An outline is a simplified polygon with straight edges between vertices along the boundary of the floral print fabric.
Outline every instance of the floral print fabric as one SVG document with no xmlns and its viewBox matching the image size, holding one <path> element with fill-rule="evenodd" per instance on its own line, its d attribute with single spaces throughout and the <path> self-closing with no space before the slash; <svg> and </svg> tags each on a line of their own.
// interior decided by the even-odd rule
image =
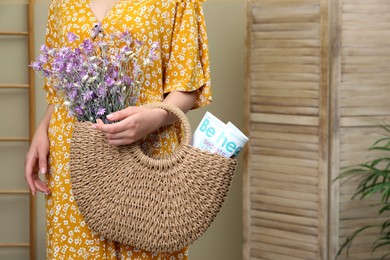
<svg viewBox="0 0 390 260">
<path fill-rule="evenodd" d="M 174 91 L 196 91 L 197 96 L 194 108 L 198 108 L 211 102 L 210 76 L 206 29 L 200 0 L 120 0 L 107 14 L 101 22 L 105 33 L 120 33 L 127 29 L 132 33 L 133 37 L 150 46 L 154 42 L 160 42 L 160 57 L 144 73 L 143 87 L 139 99 L 139 105 L 147 103 L 162 101 L 167 93 Z M 147 259 L 172 260 L 187 259 L 188 255 L 187 247 L 175 253 L 158 253 L 148 252 L 129 246 L 123 245 L 107 240 L 90 230 L 86 224 L 78 209 L 72 193 L 69 172 L 70 143 L 74 124 L 74 117 L 69 117 L 66 109 L 52 87 L 46 83 L 44 87 L 47 92 L 47 102 L 57 106 L 51 118 L 48 132 L 50 141 L 49 170 L 46 178 L 52 193 L 46 197 L 47 231 L 47 259 Z M 89 0 L 53 0 L 50 5 L 46 37 L 46 44 L 50 47 L 60 48 L 65 46 L 76 47 L 85 39 L 90 37 L 91 30 L 98 21 L 89 7 Z M 180 131 L 178 124 L 160 129 L 143 140 L 142 144 L 145 151 L 155 155 L 165 154 L 171 152 L 177 144 Z M 68 43 L 65 36 L 69 30 L 80 37 L 74 42 Z"/>
</svg>

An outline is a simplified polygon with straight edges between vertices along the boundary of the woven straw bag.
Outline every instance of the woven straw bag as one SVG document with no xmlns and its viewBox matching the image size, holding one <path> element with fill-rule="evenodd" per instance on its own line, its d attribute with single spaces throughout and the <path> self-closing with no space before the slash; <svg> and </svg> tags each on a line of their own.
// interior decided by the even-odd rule
<svg viewBox="0 0 390 260">
<path fill-rule="evenodd" d="M 104 135 L 91 127 L 91 123 L 79 122 L 75 124 L 71 145 L 70 164 L 71 181 L 73 193 L 78 207 L 86 222 L 91 229 L 104 237 L 123 244 L 130 245 L 152 252 L 170 252 L 179 250 L 192 243 L 201 236 L 210 225 L 219 211 L 230 186 L 237 160 L 206 152 L 190 146 L 191 132 L 189 123 L 184 113 L 174 106 L 162 102 L 145 105 L 150 108 L 162 108 L 177 116 L 182 126 L 182 142 L 174 152 L 162 158 L 151 158 L 141 150 L 139 143 L 123 146 L 113 146 L 108 143 Z"/>
</svg>

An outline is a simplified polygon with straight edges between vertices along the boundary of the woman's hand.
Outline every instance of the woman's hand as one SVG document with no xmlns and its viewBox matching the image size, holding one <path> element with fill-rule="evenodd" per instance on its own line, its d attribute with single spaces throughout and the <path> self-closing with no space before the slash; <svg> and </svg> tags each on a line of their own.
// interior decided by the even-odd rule
<svg viewBox="0 0 390 260">
<path fill-rule="evenodd" d="M 144 107 L 137 107 L 133 106 L 106 116 L 111 121 L 121 121 L 113 124 L 104 124 L 100 119 L 93 127 L 103 132 L 107 138 L 109 143 L 115 145 L 124 145 L 133 143 L 141 139 L 152 132 L 163 126 L 174 123 L 177 119 L 173 114 L 161 109 L 151 109 Z M 168 94 L 164 100 L 164 102 L 168 102 L 178 107 L 185 113 L 193 107 L 196 96 L 196 92 L 187 92 L 173 91 Z"/>
<path fill-rule="evenodd" d="M 25 177 L 29 187 L 33 195 L 35 195 L 37 191 L 44 192 L 47 196 L 50 192 L 50 190 L 44 182 L 40 180 L 38 172 L 43 174 L 47 172 L 48 165 L 47 160 L 49 152 L 49 146 L 48 133 L 47 135 L 49 121 L 52 113 L 54 109 L 54 105 L 50 105 L 47 110 L 45 117 L 42 121 L 40 125 L 37 129 L 35 134 L 33 138 L 28 152 L 26 156 L 25 163 Z"/>
<path fill-rule="evenodd" d="M 118 111 L 107 116 L 110 121 L 120 121 L 112 124 L 104 124 L 100 119 L 93 127 L 103 132 L 108 140 L 109 144 L 116 145 L 124 145 L 133 143 L 141 139 L 148 134 L 163 126 L 166 121 L 169 114 L 168 112 L 162 109 L 151 109 L 144 107 L 139 107 L 134 106 Z"/>
</svg>

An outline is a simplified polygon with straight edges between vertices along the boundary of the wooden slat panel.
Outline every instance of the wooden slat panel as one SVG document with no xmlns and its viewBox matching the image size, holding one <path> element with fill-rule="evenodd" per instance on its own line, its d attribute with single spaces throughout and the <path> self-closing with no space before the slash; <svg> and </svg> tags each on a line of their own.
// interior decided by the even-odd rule
<svg viewBox="0 0 390 260">
<path fill-rule="evenodd" d="M 252 149 L 252 153 L 257 155 L 274 156 L 281 156 L 287 158 L 307 159 L 315 161 L 318 160 L 318 152 L 316 151 L 304 151 L 284 150 L 276 149 L 260 147 L 253 147 Z"/>
<path fill-rule="evenodd" d="M 382 122 L 389 122 L 390 120 L 390 115 L 385 115 L 387 116 L 363 116 L 345 117 L 341 118 L 340 123 L 342 127 L 363 127 L 377 125 Z"/>
<path fill-rule="evenodd" d="M 318 34 L 318 30 L 308 30 L 302 31 L 304 30 L 300 31 L 275 31 L 259 32 L 255 31 L 253 32 L 253 36 L 255 40 L 260 40 L 273 39 L 271 40 L 278 39 L 310 39 L 315 38 Z"/>
<path fill-rule="evenodd" d="M 255 43 L 257 48 L 269 48 L 273 47 L 282 48 L 288 47 L 286 48 L 319 48 L 320 44 L 319 40 L 311 40 L 304 39 L 300 40 L 254 40 L 254 44 Z"/>
<path fill-rule="evenodd" d="M 30 191 L 28 190 L 0 190 L 0 195 L 9 195 L 22 194 L 20 195 L 26 194 L 30 194 Z"/>
<path fill-rule="evenodd" d="M 299 248 L 305 251 L 312 252 L 317 252 L 318 249 L 316 245 L 310 244 L 303 242 L 284 238 L 268 236 L 266 235 L 262 235 L 254 234 L 253 236 L 254 246 L 256 249 L 256 244 L 267 244 L 277 246 L 281 246 L 289 248 Z"/>
<path fill-rule="evenodd" d="M 252 113 L 251 116 L 251 120 L 257 122 L 269 123 L 274 124 L 272 123 L 287 124 L 295 125 L 314 126 L 318 126 L 319 122 L 319 121 L 318 117 L 312 116 L 299 116 L 283 115 L 260 113 Z"/>
<path fill-rule="evenodd" d="M 285 238 L 289 238 L 293 239 L 297 241 L 305 242 L 311 244 L 316 244 L 315 236 L 308 235 L 304 234 L 294 233 L 296 232 L 290 232 L 274 229 L 263 227 L 255 227 L 257 226 L 253 227 L 252 233 L 255 234 L 271 235 L 275 237 Z M 284 252 L 283 249 L 282 252 Z"/>
<path fill-rule="evenodd" d="M 389 81 L 390 55 L 388 48 L 390 41 L 390 2 L 378 0 L 370 1 L 352 0 L 340 0 L 340 28 L 341 34 L 340 39 L 340 83 L 338 87 L 340 104 L 339 116 L 340 128 L 339 166 L 342 167 L 364 162 L 377 156 L 381 156 L 382 152 L 369 152 L 368 149 L 373 142 L 380 137 L 381 130 L 376 124 L 390 119 L 390 106 L 388 102 L 390 95 Z M 378 218 L 378 208 L 369 205 L 379 202 L 378 197 L 362 201 L 351 201 L 351 197 L 356 191 L 357 179 L 353 179 L 347 182 L 343 181 L 339 194 L 339 208 L 338 217 L 339 227 L 338 234 L 340 243 L 351 233 L 364 225 L 379 224 L 385 216 Z M 369 230 L 358 237 L 351 248 L 351 254 L 349 258 L 342 257 L 341 259 L 376 259 L 380 254 L 371 255 L 372 243 L 377 238 L 378 230 Z"/>
<path fill-rule="evenodd" d="M 301 22 L 303 23 L 270 23 L 264 24 L 266 23 L 256 24 L 252 24 L 251 28 L 253 32 L 282 32 L 303 31 L 319 31 L 319 27 L 318 23 L 305 23 Z"/>
<path fill-rule="evenodd" d="M 343 227 L 344 229 L 351 228 L 355 229 L 362 227 L 367 224 L 366 220 L 362 219 L 354 219 L 352 220 L 344 221 L 343 223 Z M 381 225 L 382 223 L 388 219 L 388 217 L 380 217 L 373 219 L 371 223 L 374 225 Z"/>
<path fill-rule="evenodd" d="M 309 210 L 300 208 L 286 206 L 263 203 L 255 202 L 251 202 L 251 212 L 254 211 L 268 211 L 280 213 L 289 215 L 304 216 L 302 217 L 318 218 L 318 212 L 313 210 Z M 283 231 L 283 225 L 280 225 L 279 229 Z"/>
<path fill-rule="evenodd" d="M 318 226 L 318 220 L 306 217 L 299 216 L 295 216 L 277 213 L 272 212 L 268 212 L 254 211 L 252 214 L 253 217 L 259 219 L 264 219 L 282 222 L 294 224 L 298 224 L 303 226 L 314 227 Z"/>
<path fill-rule="evenodd" d="M 29 136 L 20 138 L 16 137 L 0 137 L 0 141 L 5 142 L 9 142 L 30 141 L 34 135 L 35 127 L 35 100 L 34 89 L 35 73 L 31 67 L 26 66 L 19 68 L 21 73 L 24 69 L 28 71 L 28 84 L 4 84 L 4 81 L 0 86 L 0 90 L 9 89 L 26 89 L 28 96 L 28 128 Z M 19 249 L 23 251 L 29 250 L 29 260 L 36 260 L 36 222 L 35 201 L 35 197 L 27 190 L 1 190 L 0 194 L 5 196 L 10 195 L 29 195 L 29 218 L 28 229 L 29 239 L 28 243 L 0 243 L 0 248 L 12 248 L 12 251 L 16 252 L 18 248 L 28 248 L 26 249 Z M 24 47 L 27 49 L 28 55 L 27 60 L 31 61 L 35 58 L 34 51 L 34 17 L 33 17 L 35 6 L 33 0 L 23 1 L 12 1 L 12 4 L 19 3 L 26 4 L 27 9 L 25 13 L 27 19 L 21 19 L 27 21 L 26 27 L 28 31 L 4 31 L 0 32 L 1 41 L 6 41 L 11 38 L 28 36 L 26 38 L 28 44 Z M 2 254 L 2 256 L 7 256 L 11 259 L 14 254 L 7 254 Z M 9 61 L 4 58 L 1 62 L 7 63 Z M 15 19 L 19 19 L 22 17 L 15 17 Z M 26 223 L 22 223 L 23 227 Z M 8 209 L 2 209 L 3 211 Z"/>
<path fill-rule="evenodd" d="M 310 90 L 289 90 L 288 92 L 275 89 L 265 88 L 261 89 L 257 88 L 253 88 L 255 89 L 252 89 L 251 94 L 252 96 L 256 96 L 277 97 L 283 97 L 312 98 L 318 98 L 318 91 Z"/>
<path fill-rule="evenodd" d="M 0 32 L 0 36 L 28 36 L 29 33 L 27 32 Z"/>
<path fill-rule="evenodd" d="M 0 84 L 0 89 L 18 88 L 29 88 L 29 85 L 27 84 Z"/>
<path fill-rule="evenodd" d="M 0 137 L 0 142 L 11 142 L 20 141 L 24 142 L 25 141 L 29 141 L 30 139 L 26 137 Z"/>
<path fill-rule="evenodd" d="M 301 258 L 296 257 L 289 255 L 285 255 L 278 253 L 269 252 L 262 250 L 256 249 L 258 248 L 253 248 L 250 253 L 251 253 L 251 260 L 271 260 L 275 259 L 282 260 L 301 260 Z"/>
<path fill-rule="evenodd" d="M 267 48 L 257 48 L 253 45 L 252 56 L 251 58 L 254 65 L 256 60 L 260 60 L 264 58 L 268 58 L 268 61 L 274 64 L 277 60 L 273 62 L 271 58 L 276 58 L 283 59 L 281 58 L 289 59 L 289 61 L 295 63 L 292 57 L 298 58 L 307 57 L 312 59 L 309 61 L 316 61 L 315 64 L 319 64 L 320 60 L 318 59 L 320 54 L 318 48 L 283 48 L 283 52 L 280 51 L 280 48 L 273 47 Z M 280 64 L 284 64 L 280 59 L 279 61 Z M 289 62 L 285 63 L 289 65 Z M 307 61 L 309 60 L 304 60 Z"/>
<path fill-rule="evenodd" d="M 316 177 L 303 176 L 290 174 L 272 173 L 267 172 L 254 169 L 250 169 L 253 171 L 255 177 L 260 176 L 262 180 L 267 180 L 284 182 L 294 184 L 317 185 L 317 181 Z M 269 175 L 265 176 L 263 176 L 267 174 Z M 288 185 L 286 185 L 287 189 Z"/>
<path fill-rule="evenodd" d="M 294 107 L 298 106 L 311 107 L 317 108 L 319 104 L 319 100 L 316 98 L 286 97 L 269 97 L 253 96 L 252 98 L 253 102 L 251 103 L 255 104 L 259 104 L 270 105 L 288 107 Z"/>
<path fill-rule="evenodd" d="M 255 202 L 256 200 L 255 196 L 261 197 L 262 196 L 271 196 L 279 198 L 284 198 L 300 200 L 308 202 L 313 202 L 314 204 L 317 200 L 313 193 L 296 192 L 283 189 L 267 188 L 263 187 L 261 188 L 252 188 L 251 193 L 253 195 L 252 198 L 253 198 Z"/>
<path fill-rule="evenodd" d="M 289 82 L 284 81 L 282 82 L 277 80 L 273 81 L 267 81 L 263 80 L 261 81 L 253 80 L 251 86 L 253 88 L 278 88 L 287 90 L 292 89 L 299 90 L 319 90 L 319 84 L 316 82 L 294 81 L 287 81 Z M 298 66 L 312 66 L 310 65 L 295 65 Z M 273 67 L 273 65 L 266 65 L 269 69 L 269 67 Z M 257 100 L 252 99 L 252 102 L 255 102 Z M 258 66 L 265 66 L 263 65 L 255 65 Z M 290 67 L 296 67 L 294 66 L 287 66 Z"/>
<path fill-rule="evenodd" d="M 259 131 L 278 133 L 282 134 L 286 134 L 286 133 L 299 135 L 303 137 L 306 135 L 313 136 L 309 139 L 311 143 L 318 143 L 318 139 L 314 137 L 318 135 L 318 129 L 317 127 L 309 126 L 293 126 L 289 125 L 273 124 L 266 124 L 262 123 L 252 122 L 250 129 L 254 131 L 258 131 L 259 134 L 260 132 Z"/>
<path fill-rule="evenodd" d="M 271 219 L 260 219 L 254 218 L 253 217 L 252 222 L 253 225 L 261 227 L 274 228 L 281 230 L 283 230 L 296 233 L 306 234 L 315 236 L 318 235 L 318 231 L 317 226 L 303 226 L 299 224 L 287 223 L 283 223 L 283 226 L 280 225 L 280 221 L 275 220 Z"/>
<path fill-rule="evenodd" d="M 320 238 L 320 230 L 325 230 L 325 219 L 318 213 L 324 211 L 325 195 L 318 196 L 322 191 L 320 187 L 319 169 L 323 170 L 323 139 L 320 135 L 325 134 L 323 125 L 325 104 L 322 93 L 328 92 L 322 87 L 327 74 L 326 53 L 322 47 L 326 32 L 321 25 L 326 22 L 323 18 L 328 11 L 324 0 L 254 0 L 249 3 L 248 45 L 251 55 L 248 59 L 248 77 L 247 91 L 250 98 L 248 119 L 251 141 L 249 149 L 250 153 L 247 163 L 249 186 L 245 192 L 249 198 L 249 215 L 248 237 L 252 239 L 243 247 L 250 252 L 245 252 L 246 259 L 326 259 L 325 253 L 318 247 L 326 244 L 326 239 Z"/>
<path fill-rule="evenodd" d="M 273 132 L 257 131 L 253 131 L 253 138 L 262 138 L 270 140 L 286 141 L 293 142 L 301 142 L 313 144 L 318 144 L 318 138 L 314 135 L 297 134 L 293 133 Z"/>
<path fill-rule="evenodd" d="M 297 204 L 297 200 L 291 199 L 282 198 L 271 196 L 260 195 L 258 196 L 252 196 L 250 197 L 252 202 L 256 203 L 269 204 L 278 206 L 289 207 L 289 206 L 307 210 L 310 210 L 317 207 L 317 203 L 313 202 L 309 202 L 301 201 Z"/>
<path fill-rule="evenodd" d="M 251 140 L 251 144 L 255 146 L 258 146 L 272 148 L 276 148 L 280 149 L 300 151 L 300 150 L 305 151 L 318 151 L 318 144 L 308 143 L 299 142 L 295 142 L 288 140 L 280 140 L 282 141 L 276 140 L 272 140 L 266 139 L 266 137 L 262 138 L 255 138 Z"/>
<path fill-rule="evenodd" d="M 30 247 L 30 244 L 28 243 L 0 243 L 0 248 L 11 247 Z"/>
<path fill-rule="evenodd" d="M 374 49 L 370 48 L 356 48 L 345 46 L 344 45 L 341 51 L 341 54 L 345 57 L 349 56 L 350 57 L 361 57 L 359 58 L 365 57 L 369 58 L 373 56 L 376 57 L 383 57 L 390 56 L 390 53 L 386 52 L 388 51 L 388 47 L 379 47 Z M 352 24 L 344 23 L 345 26 L 348 26 L 357 30 L 363 26 L 367 26 L 367 24 L 361 24 L 361 21 L 358 25 L 356 24 Z M 389 29 L 390 29 L 390 22 L 385 26 Z M 371 26 L 377 27 L 378 26 L 378 22 Z M 374 64 L 366 63 L 364 64 L 367 65 L 376 65 Z M 343 67 L 347 66 L 349 64 L 343 64 Z M 340 68 L 342 69 L 341 71 L 345 68 Z"/>
<path fill-rule="evenodd" d="M 281 189 L 290 190 L 294 192 L 299 191 L 303 192 L 312 193 L 314 197 L 315 195 L 318 191 L 313 185 L 308 185 L 300 183 L 284 183 L 276 180 L 272 180 L 260 179 L 252 178 L 251 181 L 252 181 L 252 185 L 251 189 L 256 189 L 258 186 L 259 188 L 268 187 L 277 189 Z"/>
<path fill-rule="evenodd" d="M 275 72 L 282 73 L 280 72 L 287 73 L 320 73 L 319 67 L 315 65 L 311 64 L 307 64 L 297 65 L 293 66 L 285 64 L 281 65 L 280 64 L 276 65 L 268 64 L 258 64 L 260 65 L 256 65 L 252 66 L 251 71 L 254 72 L 268 72 L 277 73 Z M 375 67 L 374 66 L 375 72 L 379 68 Z M 314 84 L 317 88 L 318 89 L 318 84 Z M 361 69 L 358 67 L 353 69 Z"/>
<path fill-rule="evenodd" d="M 266 155 L 259 156 L 255 154 L 252 155 L 253 162 L 255 161 L 261 164 L 268 164 L 266 163 L 274 164 L 278 164 L 278 163 L 283 165 L 296 166 L 301 167 L 314 168 L 314 169 L 318 167 L 318 162 L 311 160 L 299 159 L 295 159 L 279 156 L 264 156 Z"/>
<path fill-rule="evenodd" d="M 260 162 L 253 161 L 252 166 L 251 164 L 251 169 L 256 170 L 267 171 L 269 174 L 274 173 L 294 174 L 296 176 L 303 176 L 316 177 L 316 169 L 314 168 L 305 167 L 305 165 L 301 166 L 294 166 L 280 163 L 280 162 L 272 164 L 272 163 L 265 164 Z"/>
</svg>

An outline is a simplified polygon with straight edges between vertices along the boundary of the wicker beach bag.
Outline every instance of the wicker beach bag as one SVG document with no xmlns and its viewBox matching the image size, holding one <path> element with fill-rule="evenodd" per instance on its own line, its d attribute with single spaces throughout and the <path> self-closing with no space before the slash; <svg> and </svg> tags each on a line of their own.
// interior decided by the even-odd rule
<svg viewBox="0 0 390 260">
<path fill-rule="evenodd" d="M 123 244 L 130 245 L 152 252 L 171 252 L 179 250 L 191 244 L 203 234 L 213 221 L 220 209 L 229 189 L 236 165 L 236 160 L 207 152 L 202 151 L 190 145 L 191 133 L 190 125 L 184 113 L 177 107 L 164 103 L 155 103 L 146 105 L 150 108 L 162 108 L 176 115 L 181 123 L 182 129 L 181 143 L 173 153 L 161 158 L 153 158 L 145 154 L 141 149 L 139 143 L 123 146 L 113 146 L 108 143 L 104 135 L 91 127 L 91 123 L 79 122 L 75 124 L 71 145 L 70 164 L 71 183 L 76 202 L 82 215 L 91 229 L 104 237 Z"/>
</svg>

